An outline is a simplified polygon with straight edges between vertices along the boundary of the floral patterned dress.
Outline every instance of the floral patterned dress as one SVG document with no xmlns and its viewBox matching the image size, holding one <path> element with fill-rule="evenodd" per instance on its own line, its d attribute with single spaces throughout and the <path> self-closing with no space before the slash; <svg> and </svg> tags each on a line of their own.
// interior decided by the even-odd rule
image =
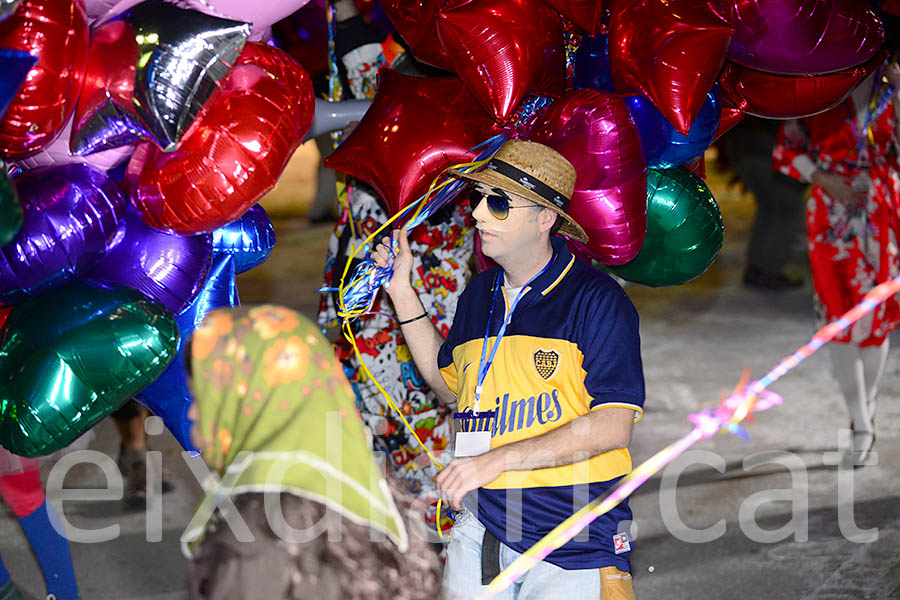
<svg viewBox="0 0 900 600">
<path fill-rule="evenodd" d="M 782 173 L 800 180 L 806 179 L 797 165 L 811 160 L 819 170 L 839 174 L 871 185 L 863 207 L 850 208 L 830 197 L 822 187 L 814 186 L 807 207 L 808 248 L 816 300 L 817 315 L 820 325 L 835 320 L 859 302 L 869 290 L 900 273 L 898 257 L 898 202 L 900 198 L 900 181 L 898 175 L 896 125 L 893 107 L 890 103 L 872 122 L 870 135 L 861 132 L 853 101 L 849 97 L 843 104 L 822 114 L 800 120 L 799 125 L 787 124 L 780 128 L 773 156 L 773 166 Z M 900 323 L 900 307 L 895 297 L 882 304 L 834 340 L 868 347 L 881 345 L 886 337 Z"/>
</svg>

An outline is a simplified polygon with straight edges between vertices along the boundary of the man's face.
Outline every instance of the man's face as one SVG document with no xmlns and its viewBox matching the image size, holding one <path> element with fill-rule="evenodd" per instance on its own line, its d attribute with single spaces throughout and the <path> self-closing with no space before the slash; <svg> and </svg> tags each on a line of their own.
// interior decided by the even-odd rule
<svg viewBox="0 0 900 600">
<path fill-rule="evenodd" d="M 505 219 L 498 219 L 490 210 L 486 199 L 482 198 L 473 211 L 477 229 L 481 232 L 482 252 L 487 256 L 502 264 L 504 258 L 520 256 L 520 253 L 529 251 L 541 238 L 539 219 L 542 207 L 516 194 L 503 191 L 509 199 L 509 210 Z M 473 189 L 483 195 L 498 194 L 496 190 L 487 185 L 479 183 Z"/>
</svg>

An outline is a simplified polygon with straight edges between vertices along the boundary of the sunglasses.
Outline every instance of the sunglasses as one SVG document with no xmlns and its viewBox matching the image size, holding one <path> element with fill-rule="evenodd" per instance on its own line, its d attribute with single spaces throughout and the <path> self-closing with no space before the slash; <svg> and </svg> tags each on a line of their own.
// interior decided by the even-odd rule
<svg viewBox="0 0 900 600">
<path fill-rule="evenodd" d="M 543 208 L 536 204 L 530 204 L 522 206 L 510 206 L 510 197 L 502 190 L 494 188 L 491 193 L 484 193 L 473 187 L 469 192 L 468 198 L 471 211 L 474 212 L 482 200 L 486 198 L 488 208 L 492 216 L 499 220 L 504 220 L 508 217 L 510 209 L 521 208 Z"/>
</svg>

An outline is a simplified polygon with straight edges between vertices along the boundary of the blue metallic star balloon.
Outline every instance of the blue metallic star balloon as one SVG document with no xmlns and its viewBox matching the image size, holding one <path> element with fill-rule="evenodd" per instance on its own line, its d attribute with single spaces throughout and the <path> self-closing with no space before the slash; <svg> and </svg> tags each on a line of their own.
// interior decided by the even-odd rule
<svg viewBox="0 0 900 600">
<path fill-rule="evenodd" d="M 37 58 L 26 52 L 7 48 L 0 48 L 0 120 L 16 95 L 27 74 L 36 62 Z M 3 0 L 0 0 L 0 15 L 2 15 Z"/>
<path fill-rule="evenodd" d="M 212 232 L 212 247 L 214 255 L 228 255 L 233 257 L 235 273 L 239 274 L 247 271 L 263 263 L 268 257 L 275 244 L 275 235 L 274 228 L 265 211 L 258 203 L 252 207 L 240 218 Z"/>
</svg>

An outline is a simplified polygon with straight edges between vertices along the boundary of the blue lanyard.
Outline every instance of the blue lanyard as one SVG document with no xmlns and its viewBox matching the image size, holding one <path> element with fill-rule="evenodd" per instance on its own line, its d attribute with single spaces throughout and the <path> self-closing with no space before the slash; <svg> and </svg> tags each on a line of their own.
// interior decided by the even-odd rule
<svg viewBox="0 0 900 600">
<path fill-rule="evenodd" d="M 479 371 L 475 389 L 475 395 L 472 410 L 474 418 L 478 416 L 478 407 L 485 379 L 489 370 L 493 363 L 498 348 L 512 317 L 517 304 L 524 294 L 529 290 L 532 283 L 547 271 L 554 262 L 556 257 L 556 252 L 538 274 L 531 278 L 516 296 L 511 305 L 508 313 L 497 334 L 495 342 L 488 356 L 487 349 L 494 309 L 497 298 L 497 294 L 503 283 L 504 273 L 502 267 L 498 274 L 493 293 L 491 307 L 487 323 L 479 366 Z"/>
</svg>

